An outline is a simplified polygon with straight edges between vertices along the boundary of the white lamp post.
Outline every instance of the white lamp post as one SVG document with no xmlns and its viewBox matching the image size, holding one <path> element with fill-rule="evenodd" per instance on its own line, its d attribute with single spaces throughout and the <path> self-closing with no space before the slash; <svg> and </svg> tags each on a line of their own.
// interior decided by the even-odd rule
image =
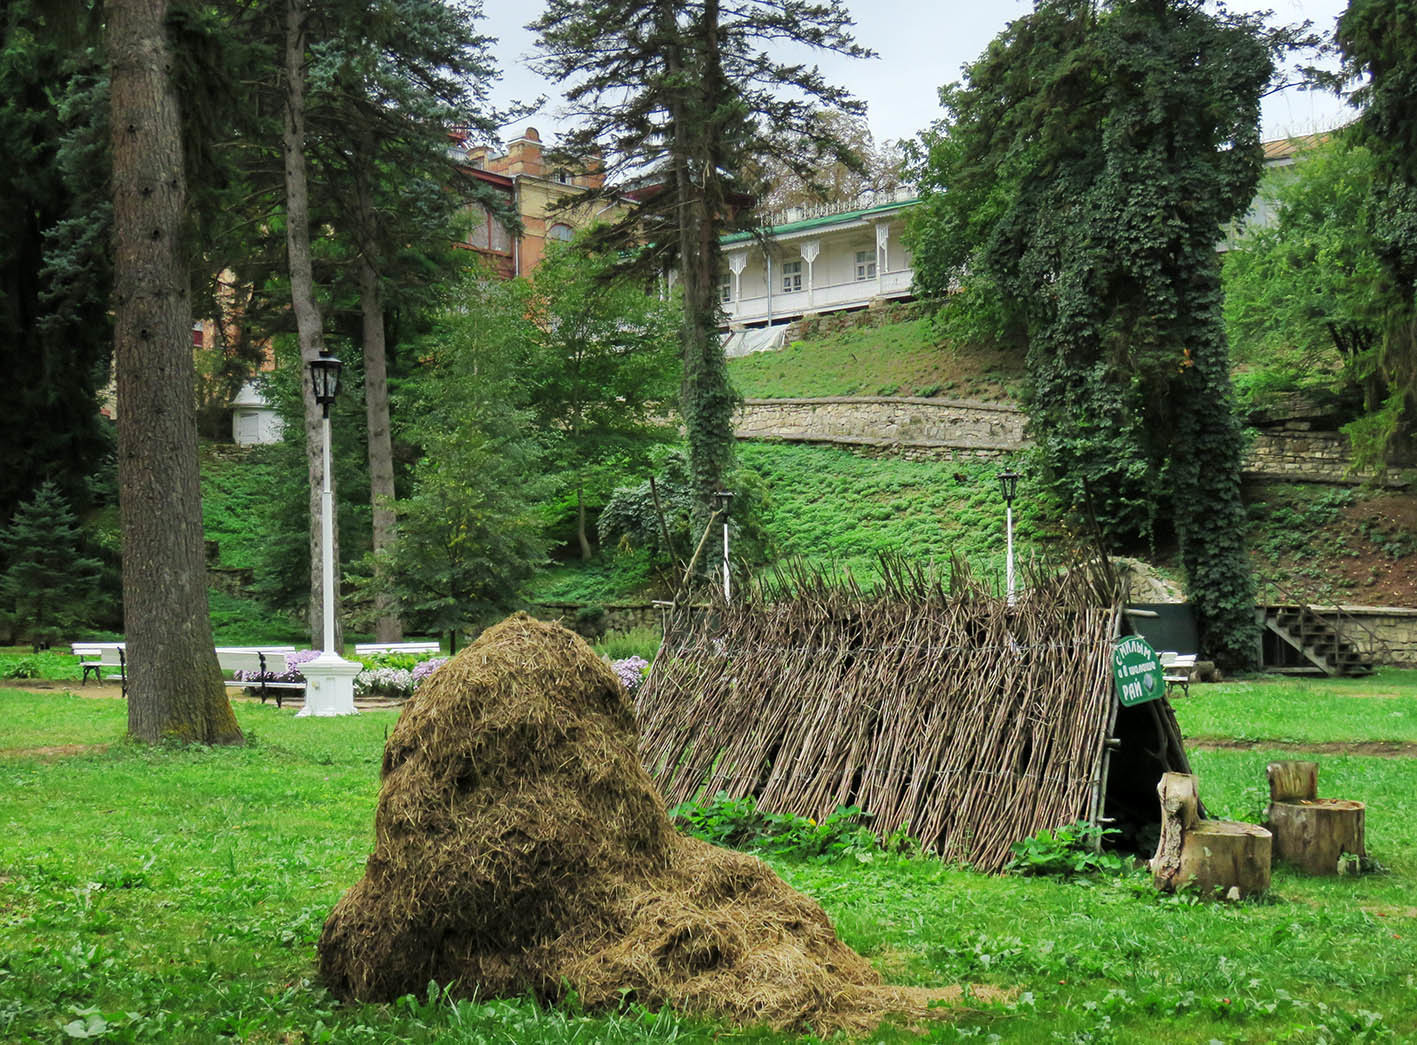
<svg viewBox="0 0 1417 1045">
<path fill-rule="evenodd" d="M 1006 562 L 1006 582 L 1007 602 L 1011 607 L 1015 601 L 1015 580 L 1012 513 L 1012 503 L 1016 495 L 1020 474 L 1009 469 L 998 474 L 1002 495 L 1006 504 L 1006 537 L 1007 541 Z"/>
<path fill-rule="evenodd" d="M 316 402 L 322 406 L 323 474 L 321 509 L 323 604 L 323 648 L 320 656 L 302 665 L 301 670 L 307 681 L 305 704 L 296 717 L 356 714 L 353 697 L 354 679 L 360 669 L 360 664 L 340 658 L 335 645 L 333 533 L 333 511 L 331 477 L 331 437 L 330 408 L 336 397 L 342 363 L 326 349 L 322 349 L 320 357 L 308 363 Z"/>
<path fill-rule="evenodd" d="M 722 566 L 723 588 L 726 605 L 731 603 L 730 570 L 729 565 L 729 514 L 733 493 L 725 491 L 719 491 L 714 494 L 717 510 L 723 515 L 723 543 Z"/>
</svg>

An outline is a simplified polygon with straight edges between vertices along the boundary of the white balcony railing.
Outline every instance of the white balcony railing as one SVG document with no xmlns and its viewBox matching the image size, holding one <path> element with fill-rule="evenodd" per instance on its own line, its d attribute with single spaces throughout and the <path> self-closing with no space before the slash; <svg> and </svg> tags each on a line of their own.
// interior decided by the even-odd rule
<svg viewBox="0 0 1417 1045">
<path fill-rule="evenodd" d="M 761 295 L 723 303 L 723 308 L 728 320 L 735 323 L 756 322 L 799 316 L 806 312 L 839 310 L 845 308 L 865 306 L 873 299 L 882 296 L 897 296 L 910 292 L 913 276 L 913 268 L 884 273 L 878 278 L 824 285 L 792 292 L 776 292 L 770 296 Z"/>
</svg>

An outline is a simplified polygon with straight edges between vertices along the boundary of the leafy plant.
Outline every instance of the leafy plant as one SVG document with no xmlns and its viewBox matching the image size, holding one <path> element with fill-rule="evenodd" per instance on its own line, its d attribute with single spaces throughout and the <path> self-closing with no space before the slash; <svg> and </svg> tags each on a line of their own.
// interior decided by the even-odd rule
<svg viewBox="0 0 1417 1045">
<path fill-rule="evenodd" d="M 733 798 L 720 791 L 708 804 L 682 803 L 671 810 L 670 815 L 686 831 L 715 844 L 733 848 L 758 851 L 782 858 L 830 863 L 846 860 L 869 863 L 879 855 L 907 853 L 917 847 L 914 839 L 903 831 L 894 832 L 882 843 L 868 825 L 871 816 L 855 806 L 839 807 L 821 822 L 792 814 L 777 814 L 761 810 L 752 796 Z"/>
<path fill-rule="evenodd" d="M 1046 830 L 1014 843 L 1011 848 L 1013 855 L 1005 869 L 1016 874 L 1049 876 L 1066 878 L 1093 873 L 1119 873 L 1129 868 L 1129 862 L 1119 854 L 1095 848 L 1103 837 L 1120 833 L 1115 829 L 1103 829 L 1082 821 Z"/>
</svg>

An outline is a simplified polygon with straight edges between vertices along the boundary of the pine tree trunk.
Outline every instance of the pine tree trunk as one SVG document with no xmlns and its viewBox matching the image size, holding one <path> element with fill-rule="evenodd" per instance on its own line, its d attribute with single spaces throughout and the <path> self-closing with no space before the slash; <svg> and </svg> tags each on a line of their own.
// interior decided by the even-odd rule
<svg viewBox="0 0 1417 1045">
<path fill-rule="evenodd" d="M 583 484 L 578 481 L 576 489 L 577 509 L 577 534 L 582 560 L 587 562 L 592 558 L 593 550 L 588 538 L 587 527 L 587 513 L 585 503 Z"/>
<path fill-rule="evenodd" d="M 196 431 L 189 280 L 181 242 L 186 190 L 178 102 L 169 77 L 172 58 L 166 35 L 167 0 L 116 0 L 108 5 L 107 39 L 111 66 L 111 126 L 116 264 L 114 301 L 120 507 L 122 530 L 124 618 L 129 677 L 128 731 L 137 740 L 153 743 L 167 736 L 200 743 L 240 743 L 244 739 L 227 698 L 214 651 L 207 598 Z"/>
<path fill-rule="evenodd" d="M 365 392 L 372 520 L 372 540 L 377 570 L 379 561 L 393 552 L 397 537 L 397 523 L 386 360 L 386 346 L 381 282 L 373 261 L 373 225 L 375 220 L 367 166 L 361 163 L 358 173 L 360 221 L 364 242 L 360 258 L 360 284 Z M 399 642 L 404 635 L 395 597 L 380 584 L 375 595 L 375 635 L 378 642 Z M 372 156 L 373 149 L 371 144 L 362 152 L 365 157 Z"/>
<path fill-rule="evenodd" d="M 323 345 L 322 317 L 315 295 L 309 235 L 309 198 L 304 149 L 304 0 L 288 0 L 285 60 L 286 96 L 283 146 L 287 212 L 287 242 L 292 300 L 303 364 L 319 357 Z M 320 513 L 323 482 L 323 412 L 315 399 L 308 366 L 302 367 L 301 380 L 309 489 L 310 599 L 309 614 L 312 648 L 323 648 L 323 554 Z M 338 520 L 336 515 L 333 532 L 335 630 L 337 650 L 342 643 L 339 626 Z"/>
<path fill-rule="evenodd" d="M 685 315 L 682 342 L 681 411 L 685 426 L 691 477 L 695 488 L 696 526 L 704 524 L 712 510 L 714 493 L 721 489 L 733 455 L 732 418 L 735 400 L 718 331 L 720 307 L 718 284 L 720 252 L 712 208 L 719 203 L 720 187 L 718 121 L 714 111 L 718 102 L 719 58 L 717 42 L 719 12 L 716 0 L 708 0 L 701 15 L 700 37 L 707 88 L 695 107 L 680 95 L 670 104 L 676 147 L 674 162 L 675 187 L 680 203 L 680 247 L 679 268 Z M 666 59 L 671 76 L 678 72 L 679 55 L 671 53 Z M 690 151 L 701 134 L 707 136 L 696 157 Z"/>
</svg>

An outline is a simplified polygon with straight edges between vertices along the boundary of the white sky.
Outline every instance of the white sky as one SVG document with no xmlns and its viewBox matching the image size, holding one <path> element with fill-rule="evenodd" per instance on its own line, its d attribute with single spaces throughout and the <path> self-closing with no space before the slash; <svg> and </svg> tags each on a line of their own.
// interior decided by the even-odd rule
<svg viewBox="0 0 1417 1045">
<path fill-rule="evenodd" d="M 825 54 L 812 56 L 834 82 L 844 85 L 868 104 L 867 119 L 876 140 L 911 138 L 941 115 L 936 95 L 939 86 L 959 79 L 963 65 L 975 59 L 1006 23 L 1033 10 L 1031 0 L 846 0 L 856 22 L 855 38 L 881 56 L 870 61 L 848 60 Z M 521 28 L 540 14 L 544 0 L 484 0 L 483 31 L 499 39 L 495 51 L 504 76 L 493 92 L 494 103 L 504 106 L 546 95 L 547 105 L 540 111 L 503 129 L 503 138 L 515 137 L 526 125 L 536 126 L 544 140 L 553 140 L 562 124 L 555 116 L 561 100 L 557 88 L 533 74 L 525 61 L 534 48 L 534 36 Z M 1289 90 L 1265 100 L 1263 123 L 1264 138 L 1270 139 L 1331 129 L 1351 119 L 1354 111 L 1330 93 Z M 1347 0 L 1232 0 L 1226 5 L 1233 11 L 1272 10 L 1278 22 L 1311 21 L 1316 30 L 1329 35 Z"/>
</svg>

